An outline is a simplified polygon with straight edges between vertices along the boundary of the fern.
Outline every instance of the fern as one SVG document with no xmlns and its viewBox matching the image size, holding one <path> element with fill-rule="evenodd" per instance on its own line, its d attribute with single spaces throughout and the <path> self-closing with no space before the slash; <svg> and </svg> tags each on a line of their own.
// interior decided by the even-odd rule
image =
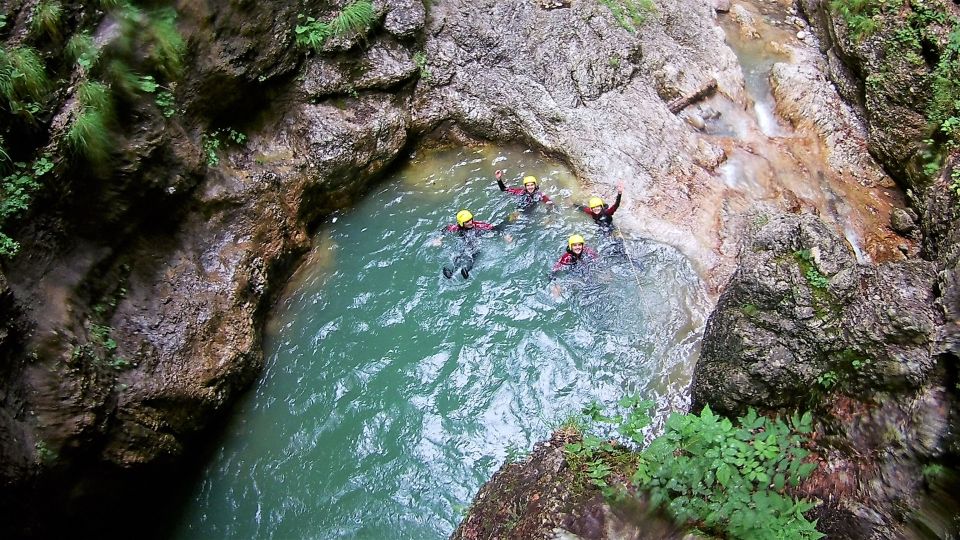
<svg viewBox="0 0 960 540">
<path fill-rule="evenodd" d="M 329 22 L 320 21 L 313 17 L 305 17 L 306 24 L 295 26 L 296 41 L 298 45 L 321 51 L 328 38 L 352 34 L 365 35 L 373 24 L 376 15 L 372 3 L 368 0 L 356 0 L 348 5 Z M 305 18 L 301 13 L 298 18 Z"/>
</svg>

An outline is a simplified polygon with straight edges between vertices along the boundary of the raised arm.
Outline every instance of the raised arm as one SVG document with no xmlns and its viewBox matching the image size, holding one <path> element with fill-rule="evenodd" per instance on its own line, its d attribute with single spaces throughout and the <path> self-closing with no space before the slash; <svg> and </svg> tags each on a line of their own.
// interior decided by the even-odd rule
<svg viewBox="0 0 960 540">
<path fill-rule="evenodd" d="M 502 170 L 496 170 L 495 172 L 495 176 L 500 190 L 503 191 L 507 191 L 507 186 L 503 183 L 502 178 L 503 173 Z"/>
</svg>

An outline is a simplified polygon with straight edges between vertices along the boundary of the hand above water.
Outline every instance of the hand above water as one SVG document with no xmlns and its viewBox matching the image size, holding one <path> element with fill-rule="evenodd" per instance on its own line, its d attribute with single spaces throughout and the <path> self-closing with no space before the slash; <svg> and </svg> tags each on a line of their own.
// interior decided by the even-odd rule
<svg viewBox="0 0 960 540">
<path fill-rule="evenodd" d="M 623 181 L 619 181 L 617 187 L 617 192 L 618 194 L 622 194 L 624 190 L 624 183 Z"/>
<path fill-rule="evenodd" d="M 498 169 L 498 170 L 495 171 L 495 176 L 497 180 L 499 180 L 501 179 L 503 175 L 503 171 Z"/>
</svg>

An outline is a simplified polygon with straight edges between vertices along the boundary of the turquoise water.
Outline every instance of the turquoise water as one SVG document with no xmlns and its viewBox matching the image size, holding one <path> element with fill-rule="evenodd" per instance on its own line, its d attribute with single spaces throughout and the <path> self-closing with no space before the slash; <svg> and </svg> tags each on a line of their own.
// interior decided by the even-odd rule
<svg viewBox="0 0 960 540">
<path fill-rule="evenodd" d="M 590 193 L 580 191 L 570 173 L 534 152 L 483 147 L 423 151 L 349 211 L 332 218 L 317 235 L 313 253 L 292 281 L 267 327 L 265 374 L 234 415 L 224 441 L 205 470 L 176 538 L 444 538 L 450 534 L 478 489 L 514 449 L 528 450 L 562 418 L 594 399 L 610 405 L 626 392 L 637 392 L 657 401 L 662 411 L 683 406 L 708 304 L 701 282 L 681 255 L 671 248 L 638 239 L 626 241 L 629 256 L 603 256 L 587 276 L 565 276 L 550 284 L 547 271 L 561 254 L 568 235 L 579 231 L 603 251 L 592 221 L 570 208 Z M 508 223 L 505 232 L 480 240 L 481 253 L 470 279 L 444 279 L 439 269 L 457 251 L 454 237 L 436 246 L 440 231 L 460 208 L 470 208 L 478 220 Z M 515 201 L 498 190 L 492 176 L 495 168 L 506 168 L 506 178 L 535 173 L 560 209 L 552 214 L 541 208 L 510 221 Z"/>
</svg>

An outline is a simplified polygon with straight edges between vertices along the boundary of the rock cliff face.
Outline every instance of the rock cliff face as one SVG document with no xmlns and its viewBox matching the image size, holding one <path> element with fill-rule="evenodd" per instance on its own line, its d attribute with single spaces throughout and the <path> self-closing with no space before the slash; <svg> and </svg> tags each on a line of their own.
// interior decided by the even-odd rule
<svg viewBox="0 0 960 540">
<path fill-rule="evenodd" d="M 375 3 L 376 23 L 368 35 L 330 39 L 319 53 L 293 43 L 300 14 L 326 20 L 347 3 L 316 1 L 281 5 L 243 0 L 223 4 L 177 1 L 178 28 L 189 46 L 184 73 L 174 89 L 178 113 L 167 119 L 151 96 L 126 100 L 108 172 L 67 160 L 57 166 L 58 188 L 39 197 L 39 211 L 18 230 L 22 254 L 3 262 L 0 277 L 0 474 L 3 509 L 19 514 L 4 527 L 34 521 L 40 529 L 85 469 L 104 466 L 129 472 L 180 460 L 193 441 L 253 381 L 262 366 L 261 323 L 275 295 L 309 246 L 310 228 L 331 211 L 349 206 L 413 141 L 439 127 L 454 126 L 476 137 L 524 142 L 564 159 L 583 179 L 603 186 L 627 179 L 632 209 L 645 235 L 677 245 L 694 258 L 714 286 L 732 273 L 736 227 L 729 227 L 724 187 L 714 171 L 727 152 L 669 111 L 667 101 L 693 93 L 712 79 L 730 102 L 745 106 L 742 75 L 706 3 L 689 0 L 659 3 L 638 32 L 617 23 L 609 9 L 595 2 L 465 1 L 382 0 Z M 862 335 L 864 352 L 879 355 L 871 368 L 894 388 L 918 386 L 936 363 L 920 360 L 913 338 L 937 332 L 944 315 L 928 310 L 929 318 L 891 323 L 886 331 L 904 341 L 900 350 L 884 346 L 882 335 Z M 956 296 L 956 225 L 924 220 L 928 248 L 942 264 L 905 263 Z M 882 285 L 894 275 L 854 268 L 833 239 L 824 245 L 837 251 L 836 267 L 825 268 L 838 295 L 855 295 L 859 277 Z M 64 125 L 76 107 L 73 85 L 62 88 L 44 128 L 52 148 L 62 148 Z M 7 44 L 27 41 L 34 2 L 2 1 L 10 26 L 0 34 Z M 99 11 L 69 5 L 69 33 L 83 28 L 108 41 L 117 23 Z M 801 373 L 769 371 L 769 379 L 800 385 L 845 349 L 835 340 L 822 347 L 828 360 Z M 798 315 L 805 321 L 818 300 L 809 288 L 798 296 Z M 929 298 L 930 285 L 904 277 L 912 285 L 904 303 Z M 803 323 L 790 331 L 809 347 L 822 329 Z M 215 137 L 227 129 L 241 130 L 248 138 L 241 147 Z M 769 302 L 788 292 L 767 282 Z M 782 277 L 797 286 L 797 268 L 783 268 Z M 49 481 L 62 481 L 61 491 L 37 491 Z M 847 314 L 881 315 L 865 304 Z M 914 362 L 902 370 L 895 361 L 902 352 Z M 730 400 L 731 409 L 749 402 L 749 396 Z M 65 80 L 77 80 L 77 68 L 66 68 Z M 777 249 L 788 250 L 805 245 L 798 239 Z M 929 203 L 949 208 L 950 198 Z M 946 316 L 956 325 L 956 308 Z"/>
<path fill-rule="evenodd" d="M 957 385 L 958 345 L 957 242 L 960 238 L 956 195 L 948 188 L 951 163 L 935 178 L 922 170 L 929 160 L 927 139 L 935 127 L 929 118 L 932 69 L 945 50 L 944 26 L 934 23 L 929 28 L 925 62 L 913 62 L 894 31 L 925 7 L 912 2 L 903 13 L 877 13 L 873 20 L 883 31 L 856 38 L 842 16 L 830 10 L 828 1 L 804 0 L 801 4 L 819 38 L 834 85 L 859 109 L 869 127 L 868 149 L 908 193 L 913 209 L 896 218 L 893 225 L 903 234 L 922 234 L 923 258 L 868 267 L 857 265 L 848 247 L 813 217 L 778 216 L 755 234 L 751 247 L 743 249 L 739 268 L 725 288 L 708 324 L 692 391 L 696 408 L 706 404 L 734 415 L 751 406 L 762 410 L 812 408 L 819 412 L 821 467 L 806 489 L 828 502 L 822 511 L 823 530 L 839 538 L 887 538 L 926 533 L 947 534 L 956 524 L 939 524 L 928 509 L 941 506 L 955 513 L 955 500 L 938 491 L 940 481 L 927 475 L 930 465 L 955 463 L 960 448 L 956 428 L 960 412 Z M 956 5 L 936 4 L 948 16 L 956 16 Z M 920 229 L 914 233 L 913 218 L 918 216 Z"/>
</svg>

